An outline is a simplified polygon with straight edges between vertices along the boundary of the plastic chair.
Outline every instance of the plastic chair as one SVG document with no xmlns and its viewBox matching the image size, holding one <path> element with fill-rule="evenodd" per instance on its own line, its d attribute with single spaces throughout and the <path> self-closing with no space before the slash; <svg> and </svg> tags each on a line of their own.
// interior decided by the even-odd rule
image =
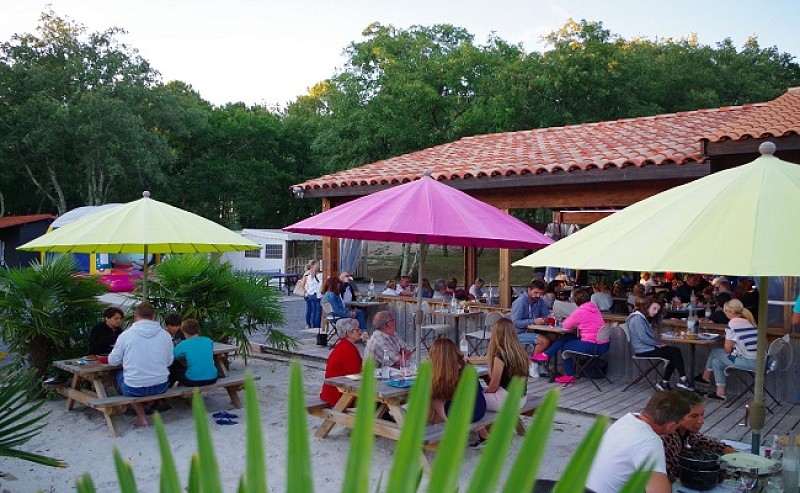
<svg viewBox="0 0 800 493">
<path fill-rule="evenodd" d="M 646 379 L 653 389 L 656 390 L 655 382 L 651 381 L 649 375 L 654 369 L 659 376 L 659 380 L 663 379 L 664 373 L 658 368 L 661 363 L 665 368 L 669 361 L 665 358 L 650 356 L 636 356 L 630 343 L 630 336 L 627 324 L 622 324 L 619 326 L 623 329 L 627 341 L 631 349 L 631 354 L 630 358 L 639 372 L 638 377 L 627 385 L 622 391 L 626 391 L 631 387 L 643 379 Z"/>
<path fill-rule="evenodd" d="M 791 349 L 789 336 L 788 334 L 775 340 L 770 344 L 767 353 L 767 358 L 765 372 L 765 384 L 764 391 L 772 400 L 775 406 L 782 405 L 769 390 L 766 386 L 766 381 L 769 374 L 778 371 L 784 371 L 791 367 L 793 359 L 793 354 Z M 724 370 L 726 376 L 735 376 L 746 388 L 734 398 L 728 401 L 726 407 L 730 407 L 741 398 L 753 390 L 755 379 L 755 370 L 753 369 L 738 367 L 733 365 Z M 789 350 L 789 355 L 785 364 L 779 367 L 781 354 L 785 350 Z M 771 406 L 767 406 L 767 410 L 772 413 Z M 750 377 L 748 381 L 746 375 Z"/>
<path fill-rule="evenodd" d="M 435 339 L 446 335 L 452 331 L 454 327 L 445 323 L 434 323 L 433 316 L 429 302 L 422 302 L 421 309 L 423 316 L 422 324 L 420 327 L 420 335 L 421 343 L 426 350 L 429 350 L 431 345 Z"/>
<path fill-rule="evenodd" d="M 596 353 L 602 344 L 595 344 L 592 352 L 585 352 L 574 350 L 562 350 L 561 354 L 564 359 L 568 357 L 575 359 L 575 381 L 564 384 L 564 388 L 582 378 L 582 373 L 596 366 L 602 355 Z M 606 323 L 598 332 L 597 340 L 605 340 L 609 345 L 612 327 L 619 325 Z M 588 377 L 599 392 L 601 389 L 594 378 Z M 613 383 L 605 373 L 603 378 L 610 383 Z"/>
<path fill-rule="evenodd" d="M 465 334 L 465 336 L 469 346 L 469 350 L 468 355 L 478 354 L 480 348 L 484 341 L 488 341 L 491 337 L 491 329 L 496 322 L 502 318 L 501 313 L 493 312 L 486 315 L 482 330 L 480 330 Z"/>
</svg>

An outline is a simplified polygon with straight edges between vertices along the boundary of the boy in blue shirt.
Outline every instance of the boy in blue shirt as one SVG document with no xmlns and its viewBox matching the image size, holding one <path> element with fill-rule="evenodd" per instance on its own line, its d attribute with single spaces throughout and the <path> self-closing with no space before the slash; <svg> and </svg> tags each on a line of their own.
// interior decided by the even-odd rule
<svg viewBox="0 0 800 493">
<path fill-rule="evenodd" d="M 217 381 L 218 373 L 214 363 L 213 352 L 213 343 L 211 339 L 199 335 L 200 329 L 197 320 L 191 318 L 184 321 L 181 326 L 181 330 L 186 338 L 173 349 L 174 358 L 185 357 L 186 367 L 185 373 L 179 376 L 179 381 L 182 385 L 195 387 L 213 384 Z"/>
</svg>

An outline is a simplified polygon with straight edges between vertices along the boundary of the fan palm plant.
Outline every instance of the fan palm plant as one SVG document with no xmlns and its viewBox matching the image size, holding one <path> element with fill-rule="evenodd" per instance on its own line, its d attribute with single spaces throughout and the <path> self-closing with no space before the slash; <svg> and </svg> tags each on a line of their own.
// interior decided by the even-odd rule
<svg viewBox="0 0 800 493">
<path fill-rule="evenodd" d="M 30 266 L 8 270 L 0 270 L 0 337 L 9 345 L 11 352 L 21 356 L 27 356 L 29 365 L 35 368 L 40 376 L 44 376 L 49 365 L 55 357 L 72 357 L 75 353 L 86 354 L 89 329 L 98 321 L 102 307 L 96 296 L 106 292 L 106 288 L 93 277 L 78 277 L 73 257 L 65 255 L 44 263 L 35 263 Z"/>
<path fill-rule="evenodd" d="M 483 451 L 466 490 L 470 493 L 491 491 L 528 492 L 533 490 L 539 465 L 543 457 L 557 404 L 558 390 L 550 390 L 539 409 L 515 459 L 508 456 L 517 418 L 517 406 L 525 384 L 519 379 L 509 387 L 509 395 L 491 431 L 491 438 Z M 430 363 L 421 366 L 410 395 L 407 414 L 395 452 L 385 491 L 407 493 L 418 492 L 422 473 L 420 458 L 430 399 L 431 383 Z M 431 470 L 428 492 L 457 492 L 459 477 L 463 474 L 462 463 L 472 411 L 477 376 L 474 370 L 466 370 L 458 387 L 442 441 Z M 341 491 L 352 493 L 366 493 L 370 491 L 369 479 L 372 456 L 376 408 L 374 398 L 376 386 L 373 361 L 367 359 L 362 374 L 362 384 Z M 287 492 L 309 493 L 314 491 L 301 369 L 299 363 L 294 362 L 290 376 L 289 395 L 287 467 Z M 236 491 L 243 493 L 264 493 L 268 490 L 262 428 L 257 390 L 249 374 L 245 382 L 246 414 L 246 463 Z M 196 391 L 193 398 L 193 414 L 197 431 L 198 453 L 192 458 L 187 490 L 191 492 L 223 492 L 203 398 Z M 559 493 L 583 491 L 584 484 L 606 425 L 606 418 L 600 416 L 586 435 L 553 491 Z M 160 417 L 156 415 L 155 422 L 162 459 L 160 491 L 180 493 L 183 489 Z M 122 493 L 137 492 L 131 465 L 115 450 L 113 454 Z M 622 493 L 643 491 L 650 475 L 648 470 L 640 469 L 631 476 Z M 76 482 L 79 493 L 95 492 L 90 476 L 86 474 Z M 512 465 L 503 483 L 500 475 L 509 460 Z M 375 491 L 382 491 L 380 484 Z"/>
<path fill-rule="evenodd" d="M 42 389 L 37 385 L 35 372 L 29 369 L 12 371 L 10 368 L 0 369 L 0 456 L 13 457 L 53 467 L 63 467 L 67 465 L 64 461 L 21 450 L 16 447 L 23 444 L 38 434 L 46 424 L 43 419 L 50 413 L 36 413 L 45 403 L 45 399 L 39 399 Z"/>
<path fill-rule="evenodd" d="M 275 289 L 268 285 L 268 279 L 233 271 L 229 264 L 219 262 L 217 257 L 200 254 L 172 256 L 156 267 L 154 277 L 148 284 L 148 300 L 159 310 L 166 313 L 172 311 L 179 313 L 184 318 L 196 318 L 200 323 L 205 335 L 217 341 L 238 343 L 243 354 L 249 354 L 249 345 L 247 336 L 260 329 L 265 328 L 268 342 L 275 347 L 288 349 L 296 345 L 296 340 L 275 329 L 275 325 L 284 321 Z"/>
</svg>

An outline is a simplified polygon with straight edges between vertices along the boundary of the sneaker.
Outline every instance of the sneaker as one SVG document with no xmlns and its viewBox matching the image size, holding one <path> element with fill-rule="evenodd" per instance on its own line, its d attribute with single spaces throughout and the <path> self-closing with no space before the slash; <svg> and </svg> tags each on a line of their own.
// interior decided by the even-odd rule
<svg viewBox="0 0 800 493">
<path fill-rule="evenodd" d="M 487 439 L 485 439 L 478 437 L 478 439 L 474 442 L 469 443 L 469 447 L 472 449 L 478 450 L 484 448 L 485 445 L 487 441 Z"/>
<path fill-rule="evenodd" d="M 534 355 L 530 357 L 531 360 L 535 362 L 546 362 L 549 360 L 548 356 L 544 353 L 539 353 L 541 354 Z"/>
<path fill-rule="evenodd" d="M 568 384 L 569 383 L 574 383 L 577 379 L 576 377 L 567 375 L 565 375 L 555 378 L 555 382 L 560 383 Z"/>
<path fill-rule="evenodd" d="M 670 391 L 672 390 L 671 385 L 667 382 L 660 382 L 655 384 L 655 386 L 658 391 Z"/>
<path fill-rule="evenodd" d="M 694 392 L 695 388 L 691 383 L 686 380 L 680 380 L 676 383 L 676 387 L 686 390 Z"/>
<path fill-rule="evenodd" d="M 710 384 L 710 381 L 709 381 L 704 378 L 702 373 L 694 377 L 694 381 L 700 383 L 706 384 Z"/>
</svg>

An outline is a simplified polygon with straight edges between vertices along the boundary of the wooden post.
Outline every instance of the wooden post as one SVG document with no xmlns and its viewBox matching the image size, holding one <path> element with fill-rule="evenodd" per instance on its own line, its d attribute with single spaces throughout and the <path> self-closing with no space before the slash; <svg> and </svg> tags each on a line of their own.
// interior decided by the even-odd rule
<svg viewBox="0 0 800 493">
<path fill-rule="evenodd" d="M 464 264 L 463 268 L 464 278 L 464 286 L 466 290 L 468 290 L 477 277 L 477 249 L 474 247 L 466 247 L 464 250 Z"/>
<path fill-rule="evenodd" d="M 500 308 L 510 308 L 512 303 L 511 282 L 511 277 L 510 273 L 511 265 L 511 257 L 509 249 L 499 249 L 499 264 L 498 268 L 499 276 L 498 283 L 500 300 L 499 301 Z M 508 214 L 510 209 L 504 208 L 503 211 Z"/>
<path fill-rule="evenodd" d="M 323 280 L 332 275 L 338 275 L 339 269 L 339 238 L 323 237 L 322 246 L 323 276 Z M 331 200 L 327 198 L 323 198 L 323 211 L 326 211 L 333 207 Z"/>
</svg>

